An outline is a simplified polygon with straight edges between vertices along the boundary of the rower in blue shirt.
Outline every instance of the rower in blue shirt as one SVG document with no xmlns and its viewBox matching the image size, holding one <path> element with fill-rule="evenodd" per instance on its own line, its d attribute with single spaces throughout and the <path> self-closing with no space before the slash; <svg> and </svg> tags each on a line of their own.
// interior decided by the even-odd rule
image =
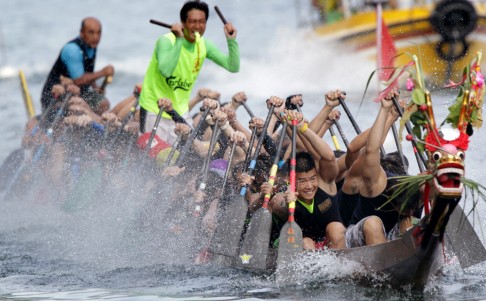
<svg viewBox="0 0 486 301">
<path fill-rule="evenodd" d="M 88 17 L 82 20 L 80 35 L 66 44 L 62 49 L 58 58 L 49 74 L 43 89 L 41 97 L 41 101 L 43 112 L 54 100 L 51 91 L 53 85 L 60 83 L 60 76 L 68 77 L 73 80 L 74 84 L 78 85 L 81 89 L 81 96 L 91 107 L 96 113 L 101 114 L 109 109 L 110 105 L 108 100 L 103 96 L 103 92 L 96 82 L 99 78 L 106 77 L 114 75 L 114 69 L 112 65 L 108 65 L 99 71 L 94 72 L 94 67 L 96 59 L 96 50 L 101 38 L 101 23 L 96 19 L 92 17 Z"/>
</svg>

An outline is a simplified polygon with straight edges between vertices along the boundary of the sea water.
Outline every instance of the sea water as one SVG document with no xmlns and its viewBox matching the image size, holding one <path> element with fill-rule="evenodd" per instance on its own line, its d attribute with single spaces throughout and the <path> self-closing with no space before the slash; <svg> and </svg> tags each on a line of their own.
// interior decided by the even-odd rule
<svg viewBox="0 0 486 301">
<path fill-rule="evenodd" d="M 165 233 L 153 232 L 144 236 L 129 235 L 139 204 L 131 200 L 117 198 L 99 205 L 96 210 L 71 213 L 60 210 L 58 205 L 47 202 L 27 203 L 18 195 L 19 201 L 5 200 L 0 204 L 0 297 L 19 300 L 258 300 L 476 300 L 486 298 L 486 265 L 478 265 L 463 271 L 454 257 L 448 257 L 441 276 L 434 279 L 423 294 L 411 293 L 409 289 L 390 290 L 383 279 L 369 275 L 370 283 L 358 282 L 354 276 L 365 273 L 361 266 L 324 253 L 308 257 L 296 274 L 296 284 L 278 286 L 272 278 L 232 269 L 208 265 L 195 265 L 183 255 L 185 251 Z M 258 117 L 266 115 L 265 100 L 273 95 L 283 97 L 302 92 L 304 99 L 303 113 L 311 119 L 324 104 L 324 93 L 337 88 L 347 91 L 348 105 L 362 129 L 370 127 L 380 106 L 372 101 L 377 92 L 373 84 L 361 103 L 368 78 L 374 69 L 374 62 L 366 60 L 314 35 L 310 28 L 300 25 L 311 24 L 315 17 L 308 1 L 254 0 L 208 1 L 211 11 L 205 38 L 213 40 L 222 50 L 226 49 L 222 24 L 212 7 L 218 5 L 227 19 L 235 25 L 241 53 L 241 71 L 232 75 L 209 61 L 205 63 L 195 89 L 205 87 L 220 91 L 223 100 L 229 100 L 234 93 L 244 91 L 248 96 L 248 103 Z M 1 0 L 0 8 L 0 161 L 4 159 L 19 146 L 27 118 L 22 99 L 18 75 L 19 69 L 25 73 L 36 111 L 40 112 L 40 93 L 46 77 L 64 43 L 78 35 L 81 21 L 86 16 L 98 17 L 103 25 L 103 37 L 98 49 L 96 68 L 111 64 L 115 67 L 114 82 L 107 87 L 107 97 L 115 104 L 131 94 L 135 84 L 141 83 L 156 39 L 168 30 L 149 23 L 151 18 L 168 23 L 177 22 L 182 1 L 60 0 Z M 473 135 L 467 157 L 467 176 L 484 185 L 484 129 Z M 435 94 L 437 119 L 442 120 L 452 96 Z M 484 222 L 477 217 L 485 214 L 484 204 L 479 204 L 474 226 L 481 239 Z M 343 111 L 341 122 L 349 139 L 356 136 Z M 396 150 L 391 138 L 384 143 L 387 151 Z M 404 151 L 413 163 L 411 147 L 404 142 Z M 240 109 L 237 116 L 243 120 L 249 120 L 245 111 Z M 410 173 L 418 173 L 417 166 L 411 163 Z"/>
</svg>

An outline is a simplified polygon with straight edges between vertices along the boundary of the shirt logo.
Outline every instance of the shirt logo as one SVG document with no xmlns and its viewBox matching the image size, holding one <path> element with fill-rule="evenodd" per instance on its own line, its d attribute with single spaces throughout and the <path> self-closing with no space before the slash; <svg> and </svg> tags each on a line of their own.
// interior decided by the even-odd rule
<svg viewBox="0 0 486 301">
<path fill-rule="evenodd" d="M 174 76 L 172 76 L 167 78 L 166 79 L 166 83 L 171 87 L 173 91 L 176 91 L 177 89 L 181 89 L 185 91 L 190 91 L 191 86 L 192 88 L 193 83 L 188 82 L 187 80 L 183 80 Z"/>
<path fill-rule="evenodd" d="M 319 209 L 321 213 L 325 213 L 332 205 L 332 202 L 329 198 L 327 199 L 322 203 L 318 205 L 318 209 Z"/>
</svg>

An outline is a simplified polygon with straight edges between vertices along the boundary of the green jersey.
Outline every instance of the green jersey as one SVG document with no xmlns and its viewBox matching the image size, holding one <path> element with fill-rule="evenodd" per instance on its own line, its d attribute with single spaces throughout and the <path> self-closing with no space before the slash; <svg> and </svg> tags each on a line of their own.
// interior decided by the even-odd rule
<svg viewBox="0 0 486 301">
<path fill-rule="evenodd" d="M 205 58 L 210 59 L 220 66 L 231 72 L 239 72 L 239 48 L 235 39 L 227 39 L 229 54 L 225 55 L 211 42 L 203 38 L 197 39 L 195 43 L 191 43 L 182 37 L 178 38 L 171 32 L 159 38 L 156 44 L 152 57 L 145 75 L 139 102 L 141 107 L 146 110 L 157 114 L 159 110 L 157 103 L 158 99 L 163 98 L 167 98 L 171 100 L 174 108 L 181 116 L 189 111 L 189 102 L 192 90 L 196 81 Z M 170 118 L 170 116 L 164 113 L 163 118 Z"/>
</svg>

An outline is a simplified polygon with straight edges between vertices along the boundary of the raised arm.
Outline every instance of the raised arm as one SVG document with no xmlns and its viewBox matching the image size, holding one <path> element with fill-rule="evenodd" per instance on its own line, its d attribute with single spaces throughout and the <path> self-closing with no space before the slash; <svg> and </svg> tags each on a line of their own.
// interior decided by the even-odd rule
<svg viewBox="0 0 486 301">
<path fill-rule="evenodd" d="M 206 47 L 207 53 L 207 58 L 211 60 L 220 66 L 233 73 L 238 72 L 240 67 L 240 60 L 239 47 L 236 39 L 232 38 L 227 38 L 228 51 L 228 55 L 225 54 L 218 49 L 215 44 L 206 39 L 204 39 Z"/>
<path fill-rule="evenodd" d="M 388 116 L 389 111 L 393 103 L 391 99 L 393 95 L 398 94 L 396 91 L 391 91 L 385 98 L 381 100 L 381 105 L 376 120 L 371 128 L 370 132 L 364 153 L 363 161 L 361 167 L 361 177 L 363 181 L 363 185 L 361 185 L 360 190 L 361 195 L 368 197 L 373 197 L 381 193 L 385 189 L 386 185 L 387 177 L 383 169 L 380 164 L 380 149 L 382 145 L 385 133 L 384 130 Z"/>
<path fill-rule="evenodd" d="M 325 94 L 325 105 L 309 124 L 309 128 L 315 133 L 318 133 L 323 126 L 328 117 L 329 113 L 333 110 L 333 108 L 339 105 L 339 96 L 344 100 L 345 96 L 342 91 L 338 90 L 334 90 L 336 91 L 331 91 Z"/>
<path fill-rule="evenodd" d="M 308 142 L 309 148 L 313 148 L 313 150 L 316 154 L 314 158 L 316 160 L 318 160 L 319 168 L 319 174 L 321 179 L 327 184 L 334 184 L 334 182 L 338 172 L 335 156 L 333 151 L 329 145 L 314 132 L 309 128 L 309 125 L 304 122 L 302 117 L 300 120 L 298 135 L 304 141 Z M 291 118 L 298 118 L 300 113 L 294 111 L 290 111 L 286 113 L 288 113 Z M 311 155 L 313 154 L 311 151 Z"/>
</svg>

